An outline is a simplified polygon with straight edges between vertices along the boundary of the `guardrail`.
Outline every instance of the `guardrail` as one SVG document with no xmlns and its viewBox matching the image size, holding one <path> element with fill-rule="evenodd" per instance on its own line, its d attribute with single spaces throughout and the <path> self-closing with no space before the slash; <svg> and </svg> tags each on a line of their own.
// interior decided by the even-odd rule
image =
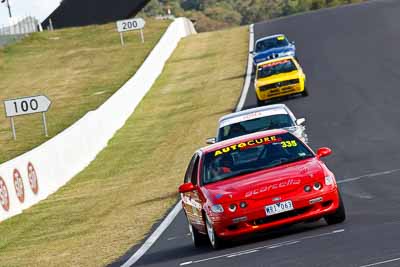
<svg viewBox="0 0 400 267">
<path fill-rule="evenodd" d="M 112 138 L 116 131 L 122 127 L 161 73 L 166 62 L 171 55 L 182 38 L 195 33 L 194 27 L 188 19 L 179 18 L 172 22 L 163 36 L 134 76 L 121 88 L 96 110 L 89 112 L 82 118 L 60 134 L 36 148 L 12 160 L 0 165 L 0 221 L 10 218 L 46 198 L 68 182 L 77 174 L 87 167 L 100 151 L 106 147 L 108 141 Z"/>
</svg>

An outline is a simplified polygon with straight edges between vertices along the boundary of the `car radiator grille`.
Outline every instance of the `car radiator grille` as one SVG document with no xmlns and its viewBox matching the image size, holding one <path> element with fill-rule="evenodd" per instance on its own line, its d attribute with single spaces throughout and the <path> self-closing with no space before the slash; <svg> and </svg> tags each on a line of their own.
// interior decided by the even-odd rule
<svg viewBox="0 0 400 267">
<path fill-rule="evenodd" d="M 299 79 L 293 79 L 285 81 L 270 84 L 263 86 L 260 87 L 260 91 L 264 91 L 277 88 L 286 86 L 291 85 L 297 84 L 299 83 Z"/>
<path fill-rule="evenodd" d="M 307 207 L 303 208 L 286 212 L 279 214 L 274 215 L 262 218 L 252 221 L 252 224 L 255 225 L 260 225 L 269 223 L 297 216 L 303 214 L 307 212 L 312 208 L 310 207 Z"/>
</svg>

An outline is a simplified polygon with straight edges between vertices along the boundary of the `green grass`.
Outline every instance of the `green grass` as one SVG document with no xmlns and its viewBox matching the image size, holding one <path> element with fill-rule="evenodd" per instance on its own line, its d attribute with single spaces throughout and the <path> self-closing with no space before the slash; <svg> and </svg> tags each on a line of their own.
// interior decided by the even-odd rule
<svg viewBox="0 0 400 267">
<path fill-rule="evenodd" d="M 179 45 L 160 77 L 122 129 L 118 131 L 107 147 L 98 156 L 92 164 L 58 192 L 22 214 L 0 224 L 0 266 L 93 266 L 106 265 L 121 256 L 132 246 L 142 240 L 156 221 L 160 219 L 177 199 L 177 188 L 183 180 L 184 172 L 192 154 L 199 146 L 204 146 L 206 137 L 215 135 L 218 117 L 232 111 L 239 97 L 242 86 L 248 51 L 248 35 L 247 26 L 229 30 L 201 34 L 185 38 Z"/>
<path fill-rule="evenodd" d="M 161 37 L 170 21 L 159 21 L 148 19 L 145 30 L 145 41 L 143 45 L 137 32 L 125 33 L 126 46 L 122 48 L 115 24 L 77 28 L 73 28 L 51 32 L 36 33 L 12 45 L 0 48 L 0 99 L 5 99 L 42 94 L 47 95 L 53 102 L 50 110 L 47 115 L 50 138 L 62 131 L 80 118 L 89 111 L 95 109 L 126 82 L 135 72 Z M 4 116 L 0 116 L 0 162 L 4 162 L 29 150 L 49 139 L 44 137 L 40 114 L 27 116 L 15 118 L 17 133 L 17 141 L 13 141 L 9 122 Z"/>
</svg>

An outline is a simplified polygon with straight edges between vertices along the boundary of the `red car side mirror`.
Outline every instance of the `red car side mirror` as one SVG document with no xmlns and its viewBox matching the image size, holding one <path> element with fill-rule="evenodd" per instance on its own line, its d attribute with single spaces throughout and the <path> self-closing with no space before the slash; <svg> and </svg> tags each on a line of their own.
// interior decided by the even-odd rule
<svg viewBox="0 0 400 267">
<path fill-rule="evenodd" d="M 184 183 L 186 184 L 182 184 L 179 188 L 179 193 L 185 193 L 190 192 L 195 190 L 195 186 L 191 183 Z"/>
<path fill-rule="evenodd" d="M 319 148 L 317 151 L 317 156 L 320 158 L 328 156 L 332 154 L 332 150 L 331 149 L 326 147 L 321 147 L 323 148 Z"/>
</svg>

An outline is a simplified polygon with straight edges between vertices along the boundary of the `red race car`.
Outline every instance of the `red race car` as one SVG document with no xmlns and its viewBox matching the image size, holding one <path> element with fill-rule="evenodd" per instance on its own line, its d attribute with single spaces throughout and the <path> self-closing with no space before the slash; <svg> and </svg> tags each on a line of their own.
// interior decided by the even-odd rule
<svg viewBox="0 0 400 267">
<path fill-rule="evenodd" d="M 183 206 L 188 222 L 194 245 L 198 246 L 208 239 L 214 248 L 222 247 L 226 240 L 237 236 L 287 224 L 324 218 L 328 224 L 335 224 L 345 221 L 345 209 L 333 174 L 320 159 L 331 154 L 331 150 L 327 148 L 320 148 L 316 154 L 305 144 L 293 135 L 285 130 L 273 130 L 243 136 L 218 143 L 198 150 L 194 155 L 185 174 L 184 184 L 179 187 Z"/>
</svg>

